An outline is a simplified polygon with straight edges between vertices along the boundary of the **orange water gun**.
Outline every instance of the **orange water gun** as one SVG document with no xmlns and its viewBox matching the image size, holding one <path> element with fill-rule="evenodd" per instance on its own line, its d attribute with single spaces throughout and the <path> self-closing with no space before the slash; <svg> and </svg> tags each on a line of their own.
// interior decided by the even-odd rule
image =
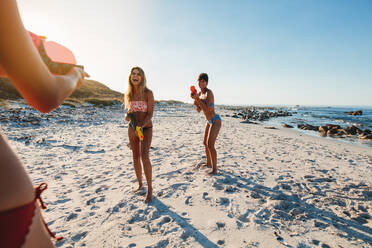
<svg viewBox="0 0 372 248">
<path fill-rule="evenodd" d="M 128 112 L 127 115 L 130 120 L 130 125 L 137 133 L 137 135 L 139 138 L 141 142 L 144 138 L 144 137 L 141 127 L 140 128 L 137 124 L 137 122 L 133 114 L 134 113 Z"/>
<path fill-rule="evenodd" d="M 192 96 L 193 95 L 197 95 L 198 94 L 196 89 L 195 86 L 191 86 L 190 88 Z M 197 105 L 196 105 L 198 113 L 199 111 L 200 113 L 200 107 Z"/>
</svg>

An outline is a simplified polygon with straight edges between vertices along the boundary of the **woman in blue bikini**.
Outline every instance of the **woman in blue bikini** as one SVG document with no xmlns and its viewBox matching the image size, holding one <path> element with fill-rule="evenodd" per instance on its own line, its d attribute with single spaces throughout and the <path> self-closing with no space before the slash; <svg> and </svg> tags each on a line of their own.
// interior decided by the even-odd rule
<svg viewBox="0 0 372 248">
<path fill-rule="evenodd" d="M 204 139 L 203 143 L 205 147 L 206 157 L 207 159 L 206 166 L 212 166 L 212 170 L 208 174 L 217 174 L 217 153 L 215 147 L 215 143 L 221 127 L 221 119 L 219 115 L 215 113 L 214 106 L 214 96 L 212 91 L 207 87 L 208 83 L 208 75 L 205 73 L 201 73 L 198 78 L 198 84 L 201 91 L 197 94 L 192 94 L 191 96 L 194 100 L 194 105 L 196 106 L 196 110 L 199 112 L 202 110 L 205 116 L 208 121 L 205 128 Z"/>
</svg>

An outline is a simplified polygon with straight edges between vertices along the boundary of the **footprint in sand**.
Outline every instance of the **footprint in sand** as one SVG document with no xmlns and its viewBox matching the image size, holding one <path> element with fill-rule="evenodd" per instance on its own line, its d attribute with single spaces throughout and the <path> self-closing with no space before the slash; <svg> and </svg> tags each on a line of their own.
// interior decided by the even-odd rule
<svg viewBox="0 0 372 248">
<path fill-rule="evenodd" d="M 212 198 L 208 197 L 206 196 L 208 196 L 208 192 L 203 192 L 202 199 L 206 200 L 210 200 Z"/>
<path fill-rule="evenodd" d="M 216 190 L 223 190 L 224 188 L 224 186 L 223 185 L 216 182 L 212 185 Z"/>
<path fill-rule="evenodd" d="M 87 234 L 89 232 L 83 232 L 78 234 L 77 234 L 72 237 L 71 239 L 75 242 L 77 242 L 84 238 Z"/>
<path fill-rule="evenodd" d="M 188 205 L 192 206 L 192 204 L 190 204 L 190 200 L 192 197 L 191 196 L 187 196 L 186 201 L 185 199 L 185 204 Z"/>
<path fill-rule="evenodd" d="M 220 197 L 217 201 L 217 203 L 218 203 L 223 206 L 229 206 L 230 202 L 230 200 L 229 199 L 224 197 Z"/>
<path fill-rule="evenodd" d="M 71 213 L 70 215 L 66 217 L 66 220 L 67 222 L 73 219 L 76 219 L 78 215 L 75 213 Z"/>
</svg>

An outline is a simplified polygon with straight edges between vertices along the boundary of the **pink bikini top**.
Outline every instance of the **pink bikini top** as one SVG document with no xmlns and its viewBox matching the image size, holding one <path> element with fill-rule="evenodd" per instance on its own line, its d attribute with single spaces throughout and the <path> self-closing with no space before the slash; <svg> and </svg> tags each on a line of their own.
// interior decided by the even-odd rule
<svg viewBox="0 0 372 248">
<path fill-rule="evenodd" d="M 147 102 L 145 101 L 131 101 L 130 104 L 130 111 L 133 112 L 147 112 Z"/>
</svg>

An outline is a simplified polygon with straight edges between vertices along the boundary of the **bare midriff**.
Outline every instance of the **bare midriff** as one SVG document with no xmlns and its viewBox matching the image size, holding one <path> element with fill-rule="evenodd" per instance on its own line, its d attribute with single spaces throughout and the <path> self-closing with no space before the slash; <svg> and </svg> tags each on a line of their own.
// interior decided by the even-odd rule
<svg viewBox="0 0 372 248">
<path fill-rule="evenodd" d="M 133 114 L 139 126 L 142 126 L 147 114 L 149 113 L 146 112 L 133 112 Z M 150 121 L 147 125 L 142 128 L 151 127 L 152 127 L 152 121 Z"/>
<path fill-rule="evenodd" d="M 207 95 L 208 94 L 202 94 L 200 95 L 200 99 L 206 106 L 206 111 L 203 110 L 203 112 L 207 120 L 209 120 L 215 116 L 216 114 L 213 107 L 212 109 L 211 107 L 207 105 L 206 101 L 207 100 L 202 97 L 205 97 L 206 99 Z"/>
</svg>

